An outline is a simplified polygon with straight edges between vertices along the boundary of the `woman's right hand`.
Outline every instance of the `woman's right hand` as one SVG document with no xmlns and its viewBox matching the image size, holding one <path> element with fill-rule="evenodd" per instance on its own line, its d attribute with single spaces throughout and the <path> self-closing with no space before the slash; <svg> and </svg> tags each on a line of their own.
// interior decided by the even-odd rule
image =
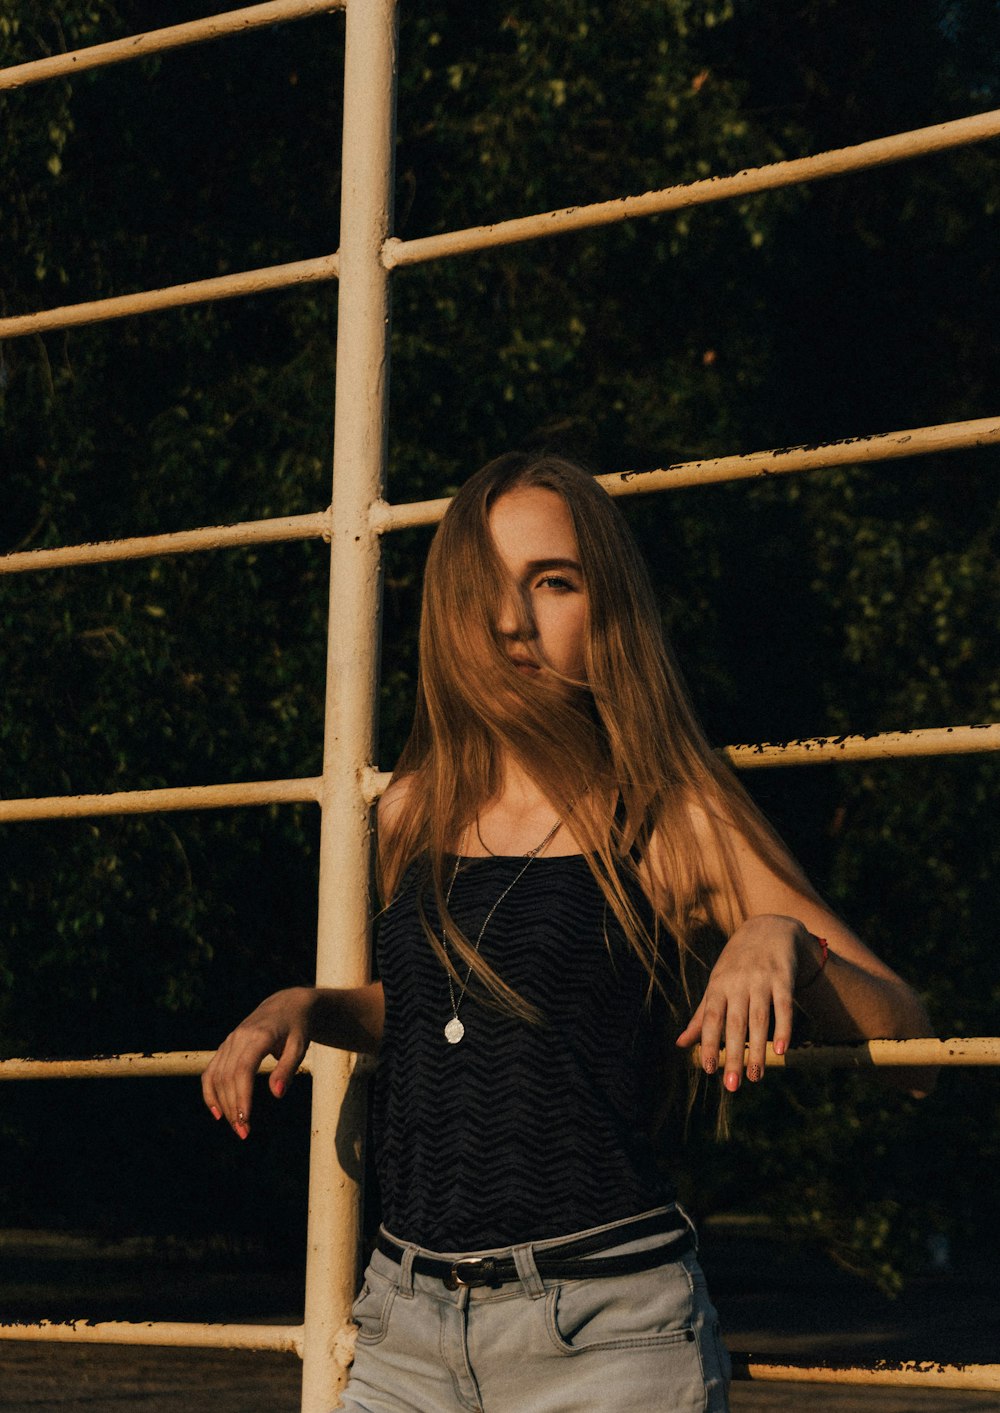
<svg viewBox="0 0 1000 1413">
<path fill-rule="evenodd" d="M 216 1052 L 202 1076 L 202 1090 L 205 1104 L 216 1119 L 225 1117 L 240 1138 L 248 1138 L 255 1076 L 262 1061 L 271 1054 L 278 1062 L 269 1079 L 270 1092 L 279 1099 L 284 1094 L 310 1043 L 310 1019 L 317 996 L 315 988 L 297 987 L 280 991 L 268 997 L 228 1036 Z"/>
</svg>

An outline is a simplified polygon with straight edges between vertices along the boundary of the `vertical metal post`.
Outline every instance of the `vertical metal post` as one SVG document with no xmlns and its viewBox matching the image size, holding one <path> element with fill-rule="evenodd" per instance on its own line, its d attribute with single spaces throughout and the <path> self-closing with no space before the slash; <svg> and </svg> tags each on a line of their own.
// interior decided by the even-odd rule
<svg viewBox="0 0 1000 1413">
<path fill-rule="evenodd" d="M 367 978 L 369 947 L 370 812 L 362 788 L 362 771 L 373 763 L 380 628 L 380 545 L 369 524 L 370 504 L 381 496 L 385 467 L 389 349 L 389 286 L 381 249 L 389 233 L 392 207 L 396 73 L 396 0 L 350 0 L 347 8 L 330 591 L 318 921 L 317 984 L 338 986 L 362 984 Z M 355 1286 L 360 1205 L 359 1169 L 362 1128 L 360 1107 L 348 1094 L 354 1066 L 353 1056 L 319 1048 L 314 1069 L 302 1413 L 329 1413 L 344 1383 L 351 1345 L 348 1317 Z"/>
</svg>

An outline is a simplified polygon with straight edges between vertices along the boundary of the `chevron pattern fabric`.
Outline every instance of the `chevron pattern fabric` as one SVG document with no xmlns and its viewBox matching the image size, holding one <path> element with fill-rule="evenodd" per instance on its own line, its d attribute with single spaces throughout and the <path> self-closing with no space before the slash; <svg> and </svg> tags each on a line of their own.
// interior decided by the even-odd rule
<svg viewBox="0 0 1000 1413">
<path fill-rule="evenodd" d="M 376 1082 L 375 1145 L 385 1227 L 393 1236 L 439 1252 L 469 1252 L 564 1235 L 634 1215 L 674 1199 L 654 1163 L 649 1133 L 656 1105 L 665 1008 L 658 998 L 647 1004 L 647 975 L 622 936 L 583 855 L 536 858 L 494 913 L 482 939 L 481 954 L 505 980 L 542 1012 L 543 1024 L 530 1024 L 486 1004 L 473 978 L 459 1009 L 466 1037 L 452 1046 L 443 1031 L 452 1014 L 447 978 L 420 928 L 416 899 L 428 872 L 420 861 L 412 865 L 379 927 L 378 960 L 386 998 L 386 1022 Z M 523 867 L 523 857 L 464 859 L 452 889 L 451 910 L 466 936 L 475 939 L 490 909 Z M 433 926 L 438 917 L 428 890 L 424 905 Z"/>
</svg>

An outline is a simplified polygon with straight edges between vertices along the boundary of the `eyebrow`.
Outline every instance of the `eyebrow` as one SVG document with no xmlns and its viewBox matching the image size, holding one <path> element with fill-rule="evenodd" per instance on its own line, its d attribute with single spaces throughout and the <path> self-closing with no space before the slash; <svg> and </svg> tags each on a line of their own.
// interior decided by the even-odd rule
<svg viewBox="0 0 1000 1413">
<path fill-rule="evenodd" d="M 578 561 L 568 558 L 551 558 L 530 561 L 525 567 L 524 578 L 532 577 L 536 574 L 549 570 L 558 569 L 567 569 L 582 575 L 582 567 Z"/>
</svg>

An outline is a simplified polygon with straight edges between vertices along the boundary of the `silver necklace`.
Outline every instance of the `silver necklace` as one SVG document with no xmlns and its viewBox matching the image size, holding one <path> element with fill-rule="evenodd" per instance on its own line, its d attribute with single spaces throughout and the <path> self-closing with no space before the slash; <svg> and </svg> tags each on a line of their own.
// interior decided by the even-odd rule
<svg viewBox="0 0 1000 1413">
<path fill-rule="evenodd" d="M 541 842 L 525 855 L 525 863 L 490 908 L 474 942 L 474 951 L 478 955 L 486 928 L 500 905 L 520 880 L 533 861 L 547 846 L 555 836 L 563 822 L 560 817 Z M 467 991 L 473 968 L 470 962 L 465 980 L 456 999 L 453 979 L 450 972 L 446 973 L 452 1014 L 444 1028 L 444 1035 L 449 1044 L 459 1044 L 465 1035 L 465 1028 L 458 1013 Z M 446 906 L 450 907 L 451 895 L 458 872 L 461 853 L 456 858 L 446 896 Z M 467 831 L 463 831 L 461 845 L 463 850 Z M 478 813 L 475 827 L 479 835 Z"/>
</svg>

